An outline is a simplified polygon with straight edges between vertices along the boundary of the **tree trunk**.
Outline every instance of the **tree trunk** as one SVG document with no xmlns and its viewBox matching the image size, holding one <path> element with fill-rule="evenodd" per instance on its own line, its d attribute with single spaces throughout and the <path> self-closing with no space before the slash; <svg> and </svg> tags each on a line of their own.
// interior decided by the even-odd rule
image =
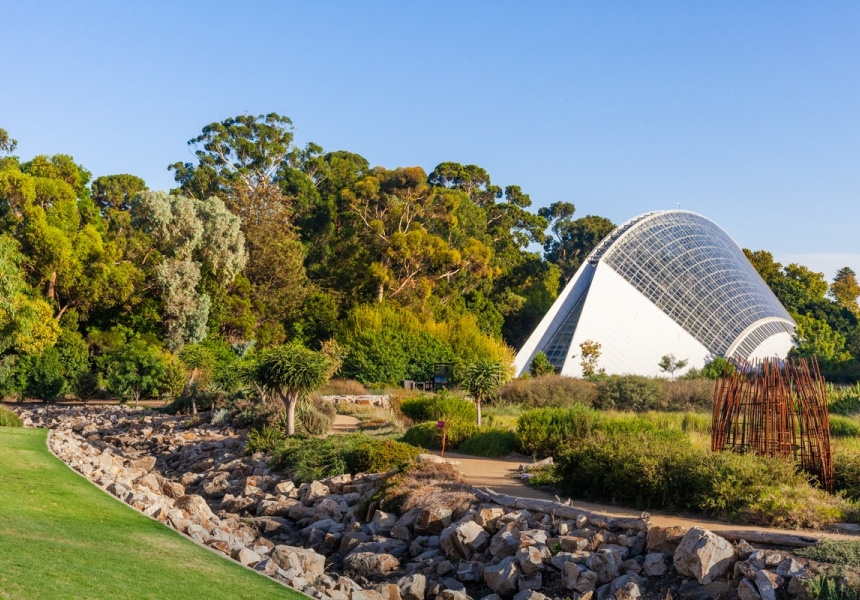
<svg viewBox="0 0 860 600">
<path fill-rule="evenodd" d="M 287 435 L 295 435 L 295 411 L 298 397 L 297 394 L 290 394 L 288 395 L 282 395 L 282 400 L 285 406 L 287 417 Z"/>
<path fill-rule="evenodd" d="M 482 410 L 481 401 L 480 397 L 476 397 L 477 422 L 477 426 L 481 428 L 482 422 Z"/>
</svg>

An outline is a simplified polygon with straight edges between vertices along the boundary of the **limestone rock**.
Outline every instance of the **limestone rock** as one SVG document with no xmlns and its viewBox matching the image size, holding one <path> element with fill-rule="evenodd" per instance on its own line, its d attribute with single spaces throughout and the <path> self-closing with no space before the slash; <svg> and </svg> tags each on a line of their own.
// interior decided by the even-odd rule
<svg viewBox="0 0 860 600">
<path fill-rule="evenodd" d="M 563 585 L 568 589 L 581 593 L 591 592 L 595 590 L 598 579 L 597 573 L 588 569 L 582 565 L 571 562 L 567 562 L 562 571 L 563 581 Z"/>
<path fill-rule="evenodd" d="M 205 500 L 201 496 L 195 495 L 185 495 L 175 500 L 175 507 L 182 510 L 192 519 L 199 522 L 206 521 L 215 517 Z"/>
<path fill-rule="evenodd" d="M 431 535 L 438 535 L 447 527 L 451 524 L 451 519 L 452 511 L 446 508 L 435 507 L 423 510 L 418 519 L 415 525 L 416 533 Z"/>
<path fill-rule="evenodd" d="M 687 529 L 679 526 L 663 527 L 654 526 L 649 528 L 646 539 L 646 547 L 649 552 L 661 552 L 673 554 L 684 536 L 687 532 Z"/>
<path fill-rule="evenodd" d="M 700 584 L 705 585 L 726 574 L 736 561 L 736 554 L 732 545 L 726 540 L 700 527 L 693 527 L 686 533 L 675 551 L 673 560 L 676 570 L 681 574 L 696 578 Z"/>
<path fill-rule="evenodd" d="M 427 582 L 425 576 L 421 574 L 414 574 L 400 579 L 397 584 L 399 589 L 402 600 L 424 600 Z"/>
<path fill-rule="evenodd" d="M 344 570 L 350 576 L 357 576 L 370 577 L 376 574 L 382 574 L 399 568 L 400 564 L 397 558 L 391 554 L 383 553 L 379 554 L 372 552 L 353 552 L 344 559 Z"/>
<path fill-rule="evenodd" d="M 518 581 L 522 573 L 514 557 L 511 556 L 504 559 L 497 564 L 485 568 L 483 578 L 489 589 L 505 599 L 511 599 L 518 591 Z"/>
<path fill-rule="evenodd" d="M 288 570 L 293 567 L 305 573 L 313 579 L 324 574 L 325 557 L 312 550 L 299 547 L 283 545 L 278 545 L 271 552 L 271 558 L 283 569 Z"/>
<path fill-rule="evenodd" d="M 756 571 L 754 581 L 762 600 L 776 600 L 777 596 L 777 589 L 783 584 L 784 579 L 772 572 L 765 570 Z"/>
<path fill-rule="evenodd" d="M 262 557 L 257 553 L 245 547 L 241 547 L 232 553 L 232 557 L 238 562 L 244 565 L 249 566 L 253 565 L 262 560 Z"/>
<path fill-rule="evenodd" d="M 665 575 L 667 571 L 667 555 L 659 552 L 653 552 L 646 555 L 642 566 L 645 576 L 658 577 Z"/>
<path fill-rule="evenodd" d="M 748 578 L 744 578 L 739 585 L 737 592 L 739 600 L 761 600 L 761 597 L 756 586 Z"/>
</svg>

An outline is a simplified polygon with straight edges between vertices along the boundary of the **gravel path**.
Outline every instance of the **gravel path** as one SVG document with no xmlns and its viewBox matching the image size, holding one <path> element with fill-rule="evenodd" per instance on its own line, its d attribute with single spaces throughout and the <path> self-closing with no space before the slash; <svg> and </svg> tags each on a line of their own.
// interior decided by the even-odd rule
<svg viewBox="0 0 860 600">
<path fill-rule="evenodd" d="M 496 492 L 517 497 L 556 500 L 556 496 L 538 489 L 532 488 L 516 478 L 520 464 L 533 462 L 529 457 L 519 457 L 490 459 L 446 452 L 445 458 L 460 461 L 457 467 L 463 474 L 467 482 L 479 488 L 488 487 Z M 860 539 L 857 535 L 846 535 L 815 530 L 788 530 L 740 525 L 708 518 L 680 516 L 661 512 L 651 512 L 651 524 L 659 526 L 671 526 L 676 525 L 686 527 L 700 526 L 715 531 L 722 530 L 745 531 L 766 531 L 835 539 L 854 540 Z M 620 517 L 638 517 L 642 512 L 609 504 L 598 504 L 580 501 L 571 501 L 571 505 L 592 511 Z"/>
</svg>

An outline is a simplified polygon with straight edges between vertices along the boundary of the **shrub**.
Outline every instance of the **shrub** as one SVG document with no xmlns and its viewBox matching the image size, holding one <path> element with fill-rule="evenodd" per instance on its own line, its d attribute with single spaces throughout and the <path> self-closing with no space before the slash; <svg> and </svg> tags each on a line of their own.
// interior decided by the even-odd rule
<svg viewBox="0 0 860 600">
<path fill-rule="evenodd" d="M 516 434 L 511 431 L 496 429 L 482 429 L 473 436 L 467 439 L 457 447 L 458 452 L 471 455 L 494 458 L 506 456 L 518 450 L 519 446 L 518 440 Z"/>
<path fill-rule="evenodd" d="M 316 393 L 322 396 L 354 396 L 369 395 L 368 389 L 359 381 L 351 379 L 340 378 L 331 380 Z"/>
<path fill-rule="evenodd" d="M 811 487 L 803 474 L 797 474 L 790 461 L 729 453 L 711 453 L 706 449 L 693 446 L 686 437 L 654 431 L 618 436 L 597 432 L 575 445 L 557 459 L 556 474 L 559 489 L 565 494 L 587 499 L 616 501 L 644 508 L 688 509 L 718 515 L 726 515 L 736 520 L 761 525 L 779 525 L 785 527 L 817 526 L 842 519 L 852 508 L 843 500 Z"/>
<path fill-rule="evenodd" d="M 634 411 L 658 410 L 667 408 L 662 381 L 640 376 L 626 375 L 608 377 L 598 382 L 597 387 L 597 396 L 593 404 L 595 408 Z"/>
<path fill-rule="evenodd" d="M 414 422 L 419 423 L 426 421 L 435 421 L 444 420 L 449 423 L 458 422 L 475 422 L 477 415 L 475 406 L 472 402 L 443 391 L 435 395 L 425 394 L 416 397 L 404 399 L 400 404 L 399 410 L 405 416 Z"/>
<path fill-rule="evenodd" d="M 352 451 L 347 455 L 347 462 L 350 473 L 367 472 L 375 473 L 383 472 L 402 467 L 412 462 L 416 459 L 419 452 L 418 448 L 408 444 L 389 439 L 382 440 L 368 440 L 358 443 Z"/>
<path fill-rule="evenodd" d="M 441 449 L 442 441 L 442 429 L 438 427 L 436 421 L 431 421 L 414 426 L 407 430 L 402 439 L 405 443 L 425 449 Z M 476 435 L 478 431 L 477 425 L 473 422 L 449 421 L 446 425 L 447 440 L 446 449 L 455 449 L 466 440 Z"/>
<path fill-rule="evenodd" d="M 26 382 L 24 391 L 27 397 L 39 399 L 45 402 L 55 402 L 67 386 L 64 376 L 64 369 L 60 359 L 60 355 L 55 346 L 47 349 L 39 355 L 25 357 L 20 366 Z"/>
<path fill-rule="evenodd" d="M 829 419 L 830 431 L 831 436 L 838 437 L 851 437 L 860 436 L 860 422 L 857 420 L 849 417 L 837 415 L 830 415 Z"/>
<path fill-rule="evenodd" d="M 716 383 L 713 379 L 700 378 L 698 379 L 681 379 L 663 382 L 664 404 L 665 410 L 676 411 L 699 410 L 712 410 Z"/>
<path fill-rule="evenodd" d="M 554 366 L 544 352 L 538 352 L 534 357 L 530 365 L 529 370 L 532 377 L 538 377 L 543 375 L 554 374 L 556 371 Z"/>
<path fill-rule="evenodd" d="M 323 435 L 329 431 L 331 427 L 333 419 L 319 409 L 310 401 L 300 402 L 296 410 L 296 416 L 298 423 L 305 432 L 311 435 Z M 287 428 L 286 413 L 284 410 L 281 424 L 285 432 Z"/>
<path fill-rule="evenodd" d="M 846 498 L 855 501 L 860 501 L 860 452 L 852 451 L 840 448 L 836 448 L 833 454 L 834 470 L 834 489 L 843 493 Z"/>
<path fill-rule="evenodd" d="M 501 388 L 499 394 L 501 403 L 519 404 L 534 408 L 553 407 L 565 408 L 576 404 L 590 407 L 598 394 L 595 383 L 586 380 L 552 374 L 548 374 L 532 378 L 524 379 L 514 379 Z"/>
<path fill-rule="evenodd" d="M 23 427 L 23 422 L 17 414 L 9 410 L 4 407 L 0 406 L 0 426 L 5 427 Z"/>
<path fill-rule="evenodd" d="M 251 452 L 263 451 L 264 452 L 271 452 L 279 448 L 287 438 L 281 428 L 269 425 L 264 425 L 259 429 L 251 430 L 248 434 L 248 439 L 246 445 L 246 449 Z"/>
<path fill-rule="evenodd" d="M 578 406 L 567 409 L 550 408 L 527 411 L 520 416 L 517 425 L 517 434 L 521 447 L 525 452 L 541 458 L 555 455 L 566 446 L 577 443 L 596 431 L 631 434 L 657 430 L 656 425 L 644 418 L 630 415 L 612 415 Z"/>
<path fill-rule="evenodd" d="M 216 426 L 220 426 L 224 425 L 229 422 L 229 410 L 225 408 L 217 409 L 212 412 L 210 421 L 212 425 Z"/>
</svg>

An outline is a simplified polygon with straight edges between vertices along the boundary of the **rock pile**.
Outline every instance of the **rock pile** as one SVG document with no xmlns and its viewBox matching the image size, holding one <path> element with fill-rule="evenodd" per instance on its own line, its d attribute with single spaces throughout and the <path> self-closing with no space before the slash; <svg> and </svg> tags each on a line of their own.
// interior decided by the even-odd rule
<svg viewBox="0 0 860 600">
<path fill-rule="evenodd" d="M 646 514 L 640 519 L 617 519 L 546 501 L 520 499 L 477 491 L 473 505 L 455 512 L 444 506 L 424 506 L 396 515 L 369 506 L 367 522 L 360 519 L 383 475 L 342 475 L 295 486 L 291 480 L 269 470 L 263 456 L 245 453 L 243 433 L 229 427 L 187 426 L 182 418 L 119 407 L 79 408 L 44 407 L 20 412 L 27 425 L 51 427 L 50 446 L 61 459 L 115 496 L 218 552 L 320 600 L 544 600 L 549 597 L 579 600 L 636 600 L 649 591 L 677 587 L 681 576 L 688 578 L 677 590 L 682 598 L 713 599 L 733 589 L 742 600 L 775 600 L 779 594 L 799 595 L 807 577 L 805 568 L 787 553 L 754 549 L 744 542 L 733 544 L 707 530 L 651 527 Z"/>
</svg>

